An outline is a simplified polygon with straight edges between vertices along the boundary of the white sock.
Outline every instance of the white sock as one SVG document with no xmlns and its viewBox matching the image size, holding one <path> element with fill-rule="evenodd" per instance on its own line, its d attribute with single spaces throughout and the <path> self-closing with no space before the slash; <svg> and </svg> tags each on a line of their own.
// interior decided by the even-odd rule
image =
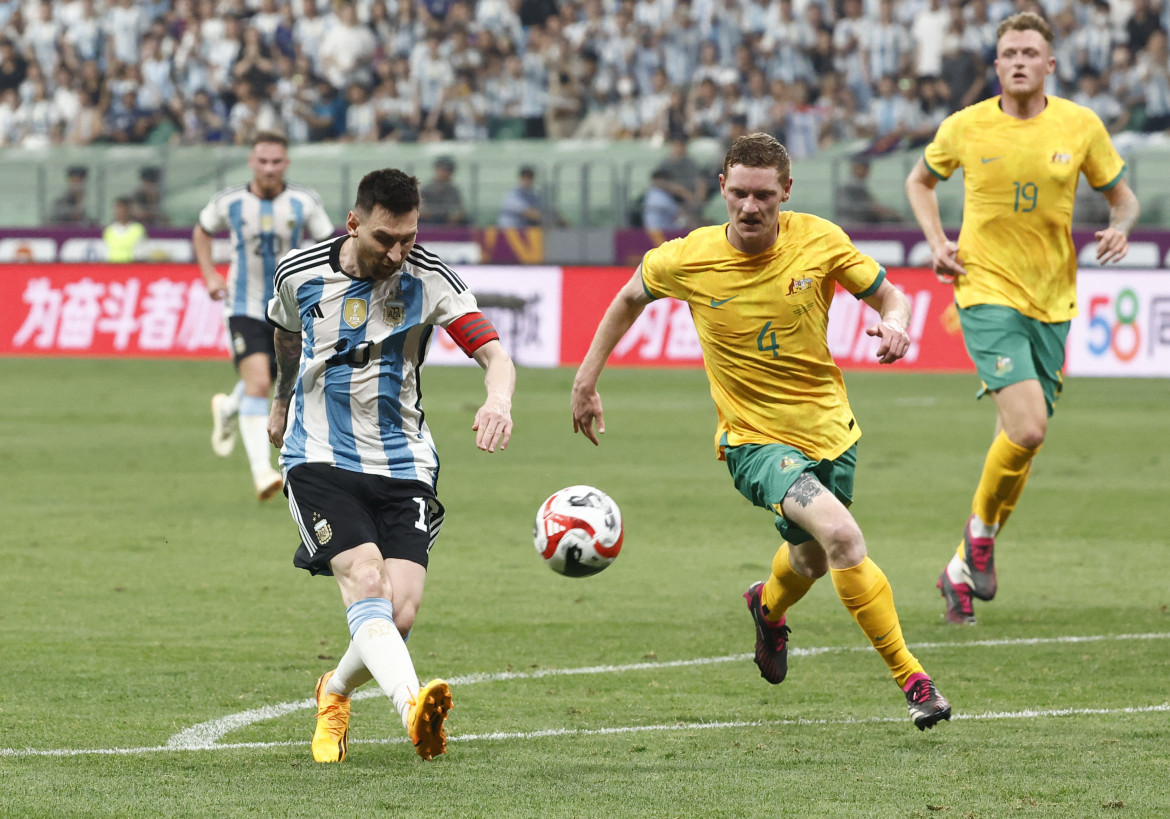
<svg viewBox="0 0 1170 819">
<path fill-rule="evenodd" d="M 234 416 L 238 414 L 240 407 L 240 401 L 244 394 L 244 381 L 238 381 L 221 406 L 221 410 L 226 417 Z"/>
<path fill-rule="evenodd" d="M 972 515 L 970 522 L 970 528 L 972 536 L 978 538 L 994 538 L 998 533 L 1000 526 L 999 524 L 986 524 L 976 515 Z"/>
<path fill-rule="evenodd" d="M 352 604 L 347 611 L 352 637 L 352 643 L 360 654 L 363 665 L 393 703 L 405 729 L 410 707 L 419 689 L 419 682 L 408 650 L 393 622 L 391 602 L 382 598 L 368 598 Z"/>
<path fill-rule="evenodd" d="M 267 432 L 268 408 L 268 399 L 245 395 L 241 400 L 239 411 L 239 431 L 251 468 L 253 478 L 258 479 L 272 470 L 270 457 L 271 447 Z"/>
<path fill-rule="evenodd" d="M 362 660 L 360 651 L 352 639 L 347 650 L 339 662 L 336 669 L 326 685 L 326 692 L 340 695 L 348 698 L 354 690 L 370 680 L 372 676 Z"/>
<path fill-rule="evenodd" d="M 951 583 L 961 583 L 970 586 L 972 581 L 966 562 L 961 559 L 956 552 L 947 565 L 946 570 L 947 575 Z"/>
</svg>

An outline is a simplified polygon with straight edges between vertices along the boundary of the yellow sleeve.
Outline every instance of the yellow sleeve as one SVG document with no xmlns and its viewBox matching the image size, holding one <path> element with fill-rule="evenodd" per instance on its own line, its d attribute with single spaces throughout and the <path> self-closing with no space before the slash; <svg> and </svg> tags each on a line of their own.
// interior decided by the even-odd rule
<svg viewBox="0 0 1170 819">
<path fill-rule="evenodd" d="M 949 179 L 955 170 L 960 164 L 959 146 L 961 142 L 961 126 L 960 121 L 956 119 L 956 115 L 950 115 L 940 125 L 932 141 L 926 147 L 924 154 L 924 160 L 928 169 L 938 177 L 944 180 Z"/>
<path fill-rule="evenodd" d="M 641 266 L 643 289 L 653 299 L 668 297 L 683 298 L 677 294 L 680 292 L 680 281 L 679 277 L 683 238 L 670 240 L 644 254 Z"/>
<path fill-rule="evenodd" d="M 1084 125 L 1089 133 L 1089 146 L 1082 168 L 1085 178 L 1095 190 L 1102 191 L 1112 188 L 1125 175 L 1126 165 L 1114 146 L 1106 128 L 1098 116 L 1090 109 L 1084 109 L 1085 119 Z"/>
<path fill-rule="evenodd" d="M 826 244 L 828 248 L 828 274 L 849 292 L 859 299 L 872 294 L 880 284 L 885 275 L 884 269 L 871 257 L 861 252 L 839 226 L 830 223 L 830 228 L 826 238 Z"/>
</svg>

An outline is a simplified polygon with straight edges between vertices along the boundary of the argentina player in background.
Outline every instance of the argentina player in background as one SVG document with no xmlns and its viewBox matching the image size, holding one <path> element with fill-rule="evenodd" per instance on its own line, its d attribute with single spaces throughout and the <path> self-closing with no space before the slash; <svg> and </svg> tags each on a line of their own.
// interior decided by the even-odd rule
<svg viewBox="0 0 1170 819">
<path fill-rule="evenodd" d="M 259 132 L 254 140 L 248 162 L 253 174 L 251 182 L 217 192 L 199 214 L 192 238 L 195 255 L 212 300 L 222 300 L 239 381 L 230 393 L 217 393 L 211 400 L 213 427 L 211 446 L 216 455 L 226 458 L 233 451 L 238 431 L 247 454 L 257 498 L 264 501 L 278 493 L 282 486 L 282 475 L 272 467 L 266 429 L 271 381 L 275 371 L 272 329 L 265 320 L 265 308 L 272 295 L 277 263 L 288 251 L 333 236 L 334 230 L 318 192 L 284 180 L 289 163 L 287 137 L 277 132 Z M 212 234 L 230 230 L 231 260 L 226 280 L 212 262 Z"/>
<path fill-rule="evenodd" d="M 317 762 L 339 762 L 346 756 L 351 692 L 373 678 L 392 701 L 418 754 L 426 760 L 446 751 L 443 723 L 452 704 L 449 684 L 438 678 L 421 687 L 406 645 L 423 594 L 429 551 L 440 531 L 444 510 L 435 493 L 438 463 L 434 442 L 423 416 L 418 378 L 435 325 L 444 327 L 459 347 L 485 370 L 486 399 L 473 420 L 477 447 L 488 452 L 506 448 L 512 431 L 511 406 L 516 368 L 466 285 L 438 257 L 415 244 L 420 199 L 417 179 L 393 168 L 366 174 L 346 222 L 347 235 L 289 254 L 280 263 L 266 317 L 275 327 L 277 378 L 268 424 L 269 439 L 282 450 L 286 493 L 301 539 L 293 564 L 314 574 L 334 574 L 345 606 L 352 641 L 336 669 L 321 676 L 316 685 L 318 712 L 311 753 Z"/>
</svg>

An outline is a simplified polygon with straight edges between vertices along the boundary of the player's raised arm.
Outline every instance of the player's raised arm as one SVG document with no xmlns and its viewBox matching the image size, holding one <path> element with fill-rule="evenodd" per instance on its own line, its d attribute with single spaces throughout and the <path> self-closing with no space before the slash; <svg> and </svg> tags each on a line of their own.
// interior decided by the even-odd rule
<svg viewBox="0 0 1170 819">
<path fill-rule="evenodd" d="M 513 427 L 513 423 L 510 413 L 516 378 L 514 363 L 498 340 L 492 340 L 475 350 L 472 355 L 485 371 L 485 385 L 487 396 L 484 403 L 476 413 L 472 428 L 477 432 L 476 445 L 481 451 L 494 452 L 497 445 L 501 451 L 507 448 Z"/>
<path fill-rule="evenodd" d="M 597 390 L 597 383 L 610 354 L 641 313 L 645 306 L 652 300 L 643 287 L 641 264 L 631 278 L 616 295 L 604 315 L 596 331 L 587 353 L 575 376 L 571 397 L 571 405 L 574 432 L 581 432 L 596 446 L 599 442 L 596 434 L 605 432 L 601 400 Z M 597 423 L 596 433 L 593 427 L 595 419 Z"/>
</svg>

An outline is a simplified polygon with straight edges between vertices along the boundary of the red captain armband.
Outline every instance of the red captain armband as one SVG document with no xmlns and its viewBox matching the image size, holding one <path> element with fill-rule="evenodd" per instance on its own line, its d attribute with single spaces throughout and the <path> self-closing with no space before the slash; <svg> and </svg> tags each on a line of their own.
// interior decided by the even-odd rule
<svg viewBox="0 0 1170 819">
<path fill-rule="evenodd" d="M 458 346 L 469 358 L 474 351 L 490 341 L 499 339 L 498 333 L 488 318 L 480 312 L 474 312 L 460 316 L 449 324 L 445 329 Z"/>
</svg>

